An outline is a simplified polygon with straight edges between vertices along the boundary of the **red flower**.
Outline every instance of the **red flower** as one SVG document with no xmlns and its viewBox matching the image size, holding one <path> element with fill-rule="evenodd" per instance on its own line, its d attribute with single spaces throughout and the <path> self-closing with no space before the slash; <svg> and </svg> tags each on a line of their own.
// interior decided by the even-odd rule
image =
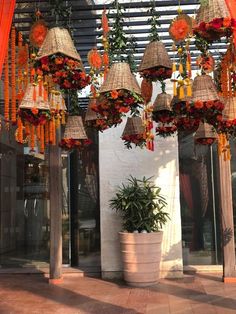
<svg viewBox="0 0 236 314">
<path fill-rule="evenodd" d="M 44 56 L 46 57 L 42 57 L 40 60 L 42 65 L 46 65 L 49 63 L 49 59 L 48 56 Z"/>
<path fill-rule="evenodd" d="M 216 29 L 220 29 L 222 27 L 223 23 L 223 19 L 221 18 L 216 18 L 214 19 L 213 20 L 210 24 L 211 26 L 212 27 Z"/>
</svg>

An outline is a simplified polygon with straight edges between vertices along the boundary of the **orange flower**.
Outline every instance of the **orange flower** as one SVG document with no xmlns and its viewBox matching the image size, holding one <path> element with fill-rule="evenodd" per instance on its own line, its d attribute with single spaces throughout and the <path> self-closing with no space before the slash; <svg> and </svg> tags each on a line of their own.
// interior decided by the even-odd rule
<svg viewBox="0 0 236 314">
<path fill-rule="evenodd" d="M 225 17 L 227 18 L 224 18 L 223 22 L 223 26 L 227 28 L 231 26 L 231 18 L 229 17 Z"/>
<path fill-rule="evenodd" d="M 39 110 L 36 108 L 31 108 L 31 112 L 35 115 L 37 115 Z"/>
<path fill-rule="evenodd" d="M 130 108 L 131 107 L 121 107 L 119 110 L 120 113 L 125 113 L 129 112 Z"/>
<path fill-rule="evenodd" d="M 17 62 L 19 66 L 20 67 L 21 67 L 25 66 L 28 60 L 28 54 L 26 48 L 25 50 L 25 46 L 24 46 L 20 48 L 19 49 L 18 54 L 18 58 Z"/>
<path fill-rule="evenodd" d="M 177 41 L 185 39 L 190 32 L 191 32 L 191 28 L 187 22 L 184 18 L 179 18 L 172 22 L 172 23 L 169 29 L 169 32 L 173 39 Z"/>
<path fill-rule="evenodd" d="M 60 65 L 58 64 L 62 64 L 64 59 L 60 57 L 57 57 L 55 60 L 55 64 Z"/>
<path fill-rule="evenodd" d="M 46 36 L 48 29 L 44 21 L 43 20 L 39 20 L 33 24 L 31 28 L 29 37 L 30 41 L 33 46 L 38 48 L 41 47 L 44 40 Z"/>
<path fill-rule="evenodd" d="M 83 81 L 86 77 L 86 73 L 85 72 L 81 72 L 80 75 L 81 79 L 83 79 Z"/>
<path fill-rule="evenodd" d="M 117 99 L 119 94 L 118 94 L 117 90 L 113 90 L 110 95 L 111 95 L 112 99 Z"/>
<path fill-rule="evenodd" d="M 195 100 L 194 106 L 196 109 L 200 109 L 203 108 L 203 104 L 204 105 L 202 101 L 198 100 L 196 102 Z"/>
<path fill-rule="evenodd" d="M 214 104 L 214 101 L 207 101 L 205 104 L 206 108 L 210 109 Z"/>
<path fill-rule="evenodd" d="M 92 49 L 91 49 L 88 54 L 88 61 L 92 69 L 93 68 L 97 69 L 99 70 L 102 66 L 102 58 L 100 54 L 97 50 L 96 48 Z"/>
</svg>

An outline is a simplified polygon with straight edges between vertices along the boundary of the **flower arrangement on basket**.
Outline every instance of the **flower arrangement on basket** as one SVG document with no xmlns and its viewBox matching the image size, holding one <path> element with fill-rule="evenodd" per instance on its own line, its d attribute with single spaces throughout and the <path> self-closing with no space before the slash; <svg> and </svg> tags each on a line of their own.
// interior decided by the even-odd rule
<svg viewBox="0 0 236 314">
<path fill-rule="evenodd" d="M 158 126 L 156 128 L 156 135 L 160 136 L 164 138 L 165 138 L 169 136 L 174 135 L 176 133 L 177 129 L 176 125 L 171 123 L 170 124 L 162 123 L 158 123 Z"/>
<path fill-rule="evenodd" d="M 153 121 L 158 122 L 166 123 L 170 123 L 173 122 L 174 118 L 174 115 L 172 111 L 166 110 L 162 110 L 158 111 L 153 111 L 152 114 Z"/>
<path fill-rule="evenodd" d="M 122 117 L 131 110 L 131 113 L 137 113 L 138 110 L 143 102 L 143 98 L 135 92 L 128 91 L 130 90 L 121 89 L 119 90 L 114 90 L 106 92 L 100 96 L 98 100 L 91 108 L 103 117 L 105 117 L 103 125 L 104 126 L 110 127 L 114 125 L 120 124 L 122 121 Z"/>
<path fill-rule="evenodd" d="M 76 149 L 80 151 L 82 151 L 93 143 L 92 142 L 90 139 L 79 140 L 70 138 L 64 138 L 59 142 L 59 146 L 63 149 L 67 151 L 72 151 L 70 150 Z"/>
<path fill-rule="evenodd" d="M 180 116 L 176 118 L 175 122 L 174 122 L 179 132 L 180 131 L 193 131 L 197 129 L 199 127 L 200 119 L 195 119 L 189 116 Z"/>
<path fill-rule="evenodd" d="M 198 100 L 189 103 L 189 107 L 187 109 L 191 117 L 204 121 L 204 120 L 211 124 L 215 126 L 220 121 L 222 120 L 222 112 L 224 108 L 224 104 L 219 100 L 214 100 L 204 101 Z"/>
<path fill-rule="evenodd" d="M 236 24 L 236 20 L 232 18 L 228 17 L 224 17 L 226 18 L 215 18 L 211 21 L 207 23 L 203 21 L 198 24 L 198 25 L 194 27 L 194 35 L 205 39 L 210 42 L 216 41 L 220 39 L 221 37 L 225 37 L 229 38 L 232 34 L 234 28 L 235 28 Z"/>
<path fill-rule="evenodd" d="M 235 136 L 236 134 L 236 119 L 232 119 L 234 120 L 224 120 L 220 121 L 217 127 L 217 133 L 223 133 L 227 135 L 227 137 L 231 135 L 231 136 Z"/>
<path fill-rule="evenodd" d="M 122 140 L 123 140 L 125 145 L 128 149 L 132 148 L 132 144 L 136 145 L 134 146 L 137 147 L 144 148 L 146 144 L 146 136 L 143 132 L 143 134 L 139 134 L 125 135 L 122 136 Z"/>
<path fill-rule="evenodd" d="M 195 140 L 196 143 L 202 145 L 212 145 L 216 140 L 216 138 L 199 138 Z"/>
<path fill-rule="evenodd" d="M 107 124 L 106 119 L 97 118 L 95 121 L 95 119 L 93 120 L 86 121 L 86 126 L 89 127 L 90 127 L 97 130 L 102 132 L 110 127 Z"/>
<path fill-rule="evenodd" d="M 43 110 L 35 108 L 30 109 L 24 108 L 23 109 L 19 108 L 18 113 L 18 114 L 23 122 L 27 122 L 35 126 L 42 125 L 46 124 L 45 123 L 51 119 L 51 114 L 50 110 Z"/>
<path fill-rule="evenodd" d="M 140 76 L 151 81 L 155 82 L 159 80 L 160 81 L 165 80 L 171 78 L 172 73 L 172 69 L 160 66 L 161 67 L 156 66 L 158 67 L 149 68 L 151 69 L 146 69 L 140 72 Z"/>
<path fill-rule="evenodd" d="M 90 76 L 85 73 L 82 68 L 81 62 L 69 57 L 62 54 L 55 54 L 43 57 L 35 62 L 35 69 L 42 71 L 44 76 L 48 75 L 52 75 L 53 81 L 54 83 L 59 85 L 61 89 L 71 89 L 78 90 L 82 89 L 87 86 L 90 82 Z"/>
</svg>

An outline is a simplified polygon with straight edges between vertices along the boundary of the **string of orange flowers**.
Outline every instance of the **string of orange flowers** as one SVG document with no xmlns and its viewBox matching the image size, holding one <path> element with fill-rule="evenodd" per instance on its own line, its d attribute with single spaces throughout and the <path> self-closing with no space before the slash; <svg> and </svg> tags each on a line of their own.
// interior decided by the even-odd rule
<svg viewBox="0 0 236 314">
<path fill-rule="evenodd" d="M 44 125 L 40 125 L 40 153 L 41 153 L 43 154 L 45 150 L 45 134 Z"/>
<path fill-rule="evenodd" d="M 8 55 L 8 48 L 7 50 L 5 59 L 4 72 L 4 101 L 5 99 L 4 106 L 4 118 L 6 123 L 6 127 L 10 126 L 9 125 L 9 106 L 10 102 L 9 95 L 9 72 Z"/>
<path fill-rule="evenodd" d="M 16 122 L 16 32 L 15 27 L 12 27 L 11 36 L 11 120 L 14 125 Z"/>
</svg>

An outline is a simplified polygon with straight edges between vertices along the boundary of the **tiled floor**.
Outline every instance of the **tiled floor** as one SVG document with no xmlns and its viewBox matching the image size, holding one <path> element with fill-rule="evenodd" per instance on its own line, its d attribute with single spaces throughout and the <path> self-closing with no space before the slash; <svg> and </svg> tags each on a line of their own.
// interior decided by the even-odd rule
<svg viewBox="0 0 236 314">
<path fill-rule="evenodd" d="M 158 285 L 147 288 L 131 288 L 122 283 L 104 281 L 100 279 L 70 276 L 65 278 L 62 284 L 56 286 L 48 284 L 47 279 L 42 276 L 33 274 L 29 275 L 4 275 L 0 274 L 0 314 L 13 314 L 17 313 L 22 314 L 46 314 L 50 313 L 75 314 L 119 314 L 170 314 L 174 313 L 197 314 L 210 314 L 215 313 L 219 314 L 236 313 L 236 284 L 226 284 L 222 283 L 219 276 L 208 274 L 185 275 L 184 279 L 174 280 L 162 280 Z"/>
</svg>

